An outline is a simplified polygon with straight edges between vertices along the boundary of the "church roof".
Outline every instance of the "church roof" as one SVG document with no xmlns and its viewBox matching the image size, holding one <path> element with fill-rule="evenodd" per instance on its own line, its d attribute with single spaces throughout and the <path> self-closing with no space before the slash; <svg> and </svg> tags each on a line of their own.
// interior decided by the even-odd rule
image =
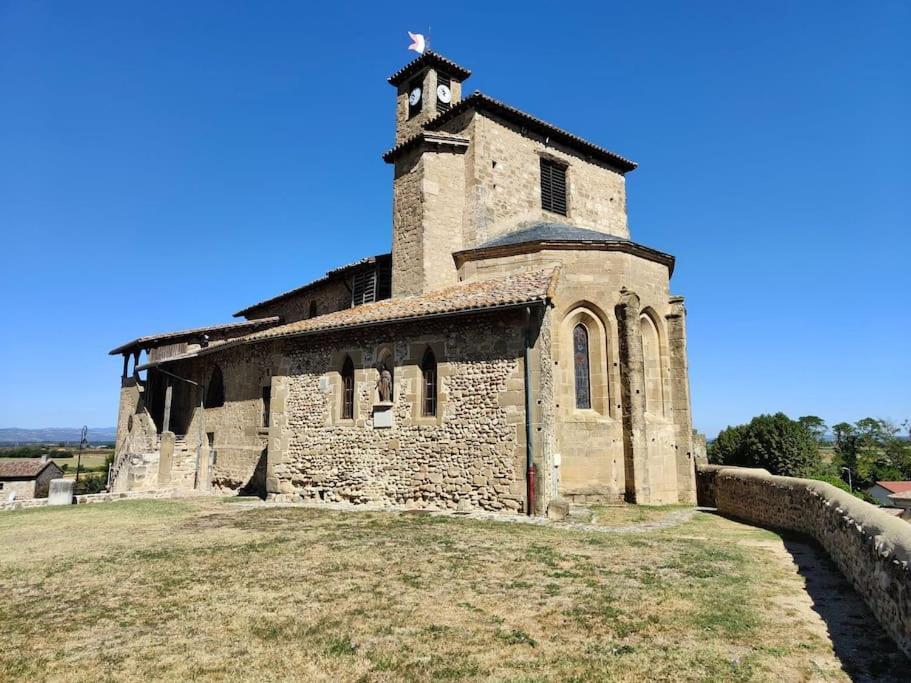
<svg viewBox="0 0 911 683">
<path fill-rule="evenodd" d="M 460 284 L 425 294 L 387 299 L 275 327 L 248 335 L 237 342 L 249 342 L 326 331 L 364 327 L 385 323 L 464 313 L 522 306 L 547 301 L 552 295 L 557 276 L 556 268 L 510 274 L 504 277 Z"/>
<path fill-rule="evenodd" d="M 536 132 L 553 141 L 608 164 L 623 173 L 636 169 L 638 164 L 604 148 L 520 110 L 476 91 L 468 97 L 455 104 L 448 110 L 438 115 L 424 124 L 426 130 L 435 130 L 450 120 L 471 109 L 488 112 L 514 124 Z"/>
<path fill-rule="evenodd" d="M 355 329 L 387 324 L 478 312 L 486 312 L 543 303 L 552 298 L 559 273 L 557 267 L 516 273 L 487 280 L 463 283 L 425 294 L 388 299 L 274 327 L 183 354 L 138 366 L 138 370 L 209 354 L 232 347 L 268 340 Z"/>
<path fill-rule="evenodd" d="M 566 224 L 550 222 L 538 222 L 524 229 L 498 236 L 481 244 L 478 248 L 487 248 L 542 240 L 551 241 L 580 241 L 603 242 L 631 242 L 628 239 L 587 228 L 583 228 Z"/>
<path fill-rule="evenodd" d="M 467 261 L 546 249 L 559 250 L 591 250 L 614 251 L 626 253 L 665 265 L 672 276 L 676 259 L 671 255 L 634 242 L 628 239 L 594 230 L 566 224 L 549 222 L 538 222 L 517 231 L 497 236 L 477 246 L 453 253 L 458 264 Z"/>
<path fill-rule="evenodd" d="M 245 333 L 280 323 L 280 318 L 274 316 L 265 318 L 221 324 L 142 336 L 128 342 L 111 350 L 108 355 L 116 355 L 145 349 L 160 346 L 164 343 L 172 344 L 197 338 L 204 334 L 218 334 L 235 332 L 240 333 Z"/>
<path fill-rule="evenodd" d="M 471 71 L 459 65 L 438 53 L 428 49 L 422 54 L 391 75 L 387 80 L 391 85 L 398 85 L 403 82 L 422 69 L 427 66 L 435 66 L 443 70 L 462 81 L 470 77 Z"/>
<path fill-rule="evenodd" d="M 315 286 L 323 284 L 333 279 L 343 276 L 360 267 L 374 263 L 385 258 L 392 258 L 390 253 L 365 257 L 359 260 L 328 271 L 322 276 L 310 282 L 251 305 L 233 314 L 234 317 L 242 317 L 264 306 L 301 293 Z"/>
</svg>

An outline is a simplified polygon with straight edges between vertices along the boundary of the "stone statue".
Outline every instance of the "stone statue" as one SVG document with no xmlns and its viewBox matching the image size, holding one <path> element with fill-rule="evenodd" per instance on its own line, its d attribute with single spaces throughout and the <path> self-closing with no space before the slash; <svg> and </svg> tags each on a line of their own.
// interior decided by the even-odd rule
<svg viewBox="0 0 911 683">
<path fill-rule="evenodd" d="M 380 377 L 377 383 L 377 389 L 380 402 L 388 403 L 392 402 L 393 386 L 391 373 L 388 369 L 384 368 L 380 372 Z"/>
</svg>

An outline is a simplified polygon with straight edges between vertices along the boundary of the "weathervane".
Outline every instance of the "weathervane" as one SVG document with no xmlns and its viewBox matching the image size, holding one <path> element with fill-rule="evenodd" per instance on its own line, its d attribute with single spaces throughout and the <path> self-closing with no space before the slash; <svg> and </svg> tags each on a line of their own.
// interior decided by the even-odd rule
<svg viewBox="0 0 911 683">
<path fill-rule="evenodd" d="M 408 34 L 412 42 L 407 49 L 412 50 L 420 54 L 424 54 L 426 51 L 430 50 L 432 33 L 431 35 L 431 27 L 428 25 L 428 33 L 426 39 L 424 34 L 408 32 Z"/>
</svg>

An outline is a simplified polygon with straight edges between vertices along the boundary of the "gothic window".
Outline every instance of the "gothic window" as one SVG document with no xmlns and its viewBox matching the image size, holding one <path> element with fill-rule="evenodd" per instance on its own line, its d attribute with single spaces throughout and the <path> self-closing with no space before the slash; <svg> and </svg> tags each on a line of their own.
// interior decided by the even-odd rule
<svg viewBox="0 0 911 683">
<path fill-rule="evenodd" d="M 354 367 L 350 356 L 346 356 L 342 369 L 341 375 L 342 379 L 342 406 L 341 415 L 342 419 L 353 419 L 354 415 Z"/>
<path fill-rule="evenodd" d="M 575 326 L 573 334 L 575 392 L 575 403 L 577 409 L 591 409 L 589 334 L 585 326 L 580 323 Z"/>
<path fill-rule="evenodd" d="M 437 412 L 437 363 L 432 349 L 428 348 L 425 353 L 421 362 L 422 386 L 422 416 L 435 416 Z"/>
<path fill-rule="evenodd" d="M 567 215 L 566 171 L 566 166 L 550 159 L 542 157 L 540 161 L 541 173 L 541 197 L 542 209 L 565 216 Z"/>
<path fill-rule="evenodd" d="M 216 366 L 209 381 L 204 401 L 204 407 L 209 408 L 220 407 L 224 405 L 224 391 L 223 376 L 220 368 Z"/>
<path fill-rule="evenodd" d="M 262 422 L 264 428 L 270 426 L 271 402 L 271 385 L 265 385 L 262 389 L 263 417 Z"/>
<path fill-rule="evenodd" d="M 309 309 L 309 318 L 313 318 L 317 316 L 317 302 L 314 300 L 310 302 Z"/>
<path fill-rule="evenodd" d="M 656 416 L 663 416 L 664 404 L 660 342 L 658 330 L 650 315 L 645 314 L 640 317 L 640 327 L 642 339 L 644 370 L 644 387 L 646 412 Z"/>
</svg>

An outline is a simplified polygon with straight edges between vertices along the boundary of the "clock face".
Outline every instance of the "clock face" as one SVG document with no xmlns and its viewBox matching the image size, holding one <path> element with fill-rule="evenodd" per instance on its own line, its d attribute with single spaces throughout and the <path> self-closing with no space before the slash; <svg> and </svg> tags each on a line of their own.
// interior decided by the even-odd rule
<svg viewBox="0 0 911 683">
<path fill-rule="evenodd" d="M 450 103 L 451 99 L 451 92 L 449 87 L 443 84 L 440 84 L 437 89 L 437 97 L 439 101 L 445 104 Z"/>
<path fill-rule="evenodd" d="M 414 106 L 420 101 L 421 97 L 421 87 L 416 87 L 410 92 L 408 100 L 410 105 Z"/>
</svg>

